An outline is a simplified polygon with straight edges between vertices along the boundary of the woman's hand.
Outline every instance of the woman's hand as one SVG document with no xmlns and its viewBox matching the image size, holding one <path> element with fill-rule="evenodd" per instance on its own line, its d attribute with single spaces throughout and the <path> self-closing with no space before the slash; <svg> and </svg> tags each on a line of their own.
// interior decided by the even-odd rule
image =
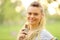
<svg viewBox="0 0 60 40">
<path fill-rule="evenodd" d="M 24 31 L 24 28 L 20 33 L 19 38 L 18 36 L 18 40 L 24 40 L 27 34 L 28 33 Z"/>
</svg>

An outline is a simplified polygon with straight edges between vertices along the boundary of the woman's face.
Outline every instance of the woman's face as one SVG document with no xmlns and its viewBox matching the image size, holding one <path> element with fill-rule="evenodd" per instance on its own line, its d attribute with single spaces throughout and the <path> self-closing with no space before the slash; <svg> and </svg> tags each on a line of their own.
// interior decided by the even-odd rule
<svg viewBox="0 0 60 40">
<path fill-rule="evenodd" d="M 38 24 L 40 22 L 42 15 L 41 16 L 41 11 L 39 7 L 29 7 L 27 11 L 27 19 L 30 24 Z"/>
</svg>

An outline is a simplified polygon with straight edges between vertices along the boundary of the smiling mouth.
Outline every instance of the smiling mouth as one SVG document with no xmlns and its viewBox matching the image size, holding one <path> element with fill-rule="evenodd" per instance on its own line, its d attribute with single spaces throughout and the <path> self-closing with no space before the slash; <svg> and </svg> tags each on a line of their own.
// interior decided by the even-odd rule
<svg viewBox="0 0 60 40">
<path fill-rule="evenodd" d="M 32 22 L 33 22 L 33 20 L 29 20 Z"/>
<path fill-rule="evenodd" d="M 30 22 L 34 22 L 36 20 L 29 20 Z"/>
</svg>

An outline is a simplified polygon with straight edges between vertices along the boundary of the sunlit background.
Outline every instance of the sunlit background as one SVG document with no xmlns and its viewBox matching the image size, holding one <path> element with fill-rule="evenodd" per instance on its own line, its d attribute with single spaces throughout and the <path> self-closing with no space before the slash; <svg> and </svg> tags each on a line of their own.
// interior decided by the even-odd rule
<svg viewBox="0 0 60 40">
<path fill-rule="evenodd" d="M 40 2 L 44 9 L 44 13 L 46 14 L 46 29 L 51 33 L 53 33 L 51 34 L 55 36 L 53 37 L 55 37 L 59 40 L 60 40 L 60 0 L 0 0 L 0 40 L 16 40 L 18 33 L 20 29 L 23 25 L 25 23 L 26 19 L 25 16 L 26 18 L 26 11 L 28 7 L 33 1 L 37 1 Z"/>
</svg>

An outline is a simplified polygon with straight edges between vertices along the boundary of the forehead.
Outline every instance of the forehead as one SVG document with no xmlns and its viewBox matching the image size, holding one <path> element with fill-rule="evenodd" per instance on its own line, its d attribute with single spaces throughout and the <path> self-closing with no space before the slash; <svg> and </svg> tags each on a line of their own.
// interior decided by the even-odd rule
<svg viewBox="0 0 60 40">
<path fill-rule="evenodd" d="M 27 12 L 41 12 L 40 7 L 29 7 L 27 10 Z"/>
</svg>

